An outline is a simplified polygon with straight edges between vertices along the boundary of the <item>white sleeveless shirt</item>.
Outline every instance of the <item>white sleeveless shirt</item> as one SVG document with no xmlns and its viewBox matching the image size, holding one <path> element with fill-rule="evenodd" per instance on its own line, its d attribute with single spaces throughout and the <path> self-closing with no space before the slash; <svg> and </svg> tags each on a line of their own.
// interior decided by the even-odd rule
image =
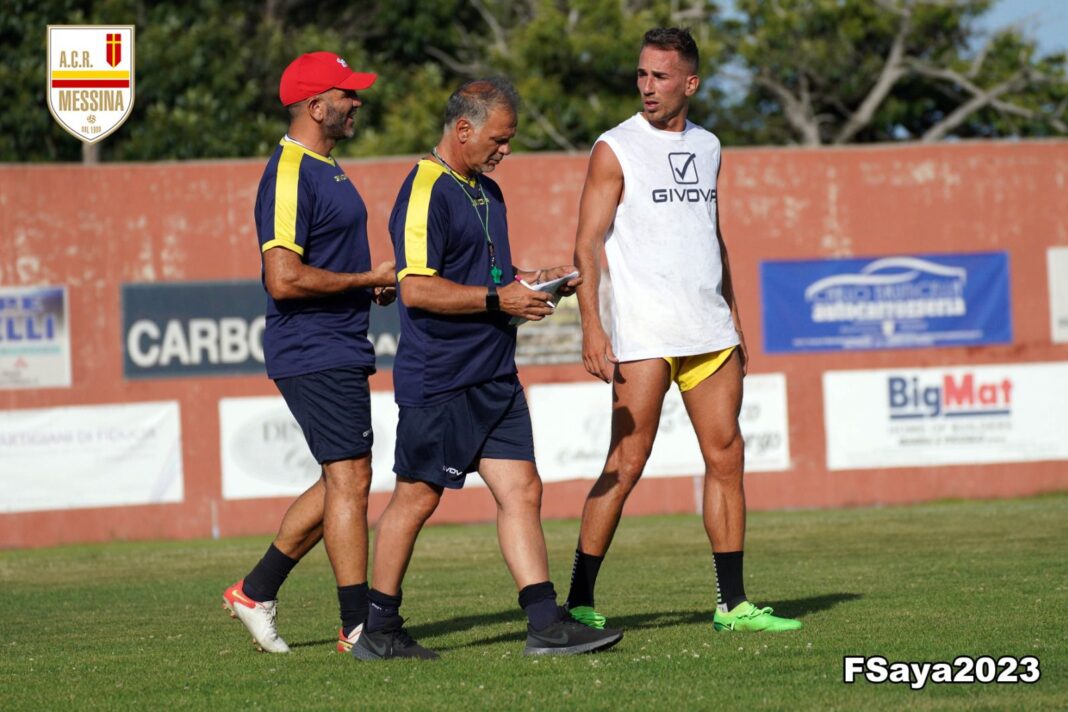
<svg viewBox="0 0 1068 712">
<path fill-rule="evenodd" d="M 597 141 L 606 143 L 621 164 L 625 188 L 606 238 L 605 247 L 611 281 L 612 303 L 611 329 L 613 350 L 620 361 L 704 354 L 739 344 L 729 308 L 722 294 L 722 264 L 716 230 L 716 189 L 721 146 L 717 136 L 688 121 L 683 132 L 657 130 L 639 113 L 603 134 Z"/>
</svg>

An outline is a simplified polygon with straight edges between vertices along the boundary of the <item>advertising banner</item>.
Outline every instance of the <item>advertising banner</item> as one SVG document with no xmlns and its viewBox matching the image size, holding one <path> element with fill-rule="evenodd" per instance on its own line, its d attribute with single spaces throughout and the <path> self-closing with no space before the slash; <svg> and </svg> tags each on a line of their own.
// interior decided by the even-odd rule
<svg viewBox="0 0 1068 712">
<path fill-rule="evenodd" d="M 15 512 L 182 502 L 183 482 L 179 406 L 175 401 L 114 405 L 103 405 L 0 411 L 0 512 Z"/>
<path fill-rule="evenodd" d="M 131 379 L 213 375 L 264 374 L 263 333 L 265 326 L 266 293 L 260 282 L 255 280 L 240 281 L 125 284 L 122 288 L 123 316 L 124 376 Z M 396 305 L 385 307 L 371 306 L 369 337 L 375 345 L 378 369 L 391 369 L 399 337 L 399 320 Z"/>
<path fill-rule="evenodd" d="M 222 462 L 222 490 L 224 499 L 241 499 L 275 497 L 294 497 L 312 485 L 320 475 L 321 468 L 312 456 L 299 426 L 281 396 L 227 398 L 219 400 L 220 435 Z M 397 412 L 392 392 L 376 392 L 371 393 L 372 425 L 374 431 L 372 491 L 392 491 L 395 480 L 393 468 Z"/>
<path fill-rule="evenodd" d="M 1049 248 L 1047 254 L 1051 325 L 1051 339 L 1053 343 L 1068 343 L 1068 247 Z"/>
<path fill-rule="evenodd" d="M 545 481 L 598 477 L 601 472 L 609 446 L 611 429 L 611 385 L 602 383 L 579 383 L 534 385 L 526 389 L 531 411 L 539 472 Z M 740 424 L 746 443 L 746 471 L 780 471 L 789 469 L 790 463 L 785 374 L 751 374 L 746 377 Z M 704 465 L 696 437 L 678 390 L 673 387 L 666 396 L 654 448 L 645 470 L 645 476 L 703 475 Z"/>
<path fill-rule="evenodd" d="M 1012 343 L 1008 255 L 1004 252 L 886 257 L 875 259 L 845 259 L 802 261 L 765 261 L 761 263 L 764 345 L 767 353 L 928 347 Z"/>
<path fill-rule="evenodd" d="M 0 389 L 33 389 L 71 386 L 70 334 L 67 289 L 61 286 L 39 286 L 35 287 L 0 287 Z"/>
<path fill-rule="evenodd" d="M 913 369 L 830 371 L 823 374 L 823 386 L 828 468 L 832 470 L 962 464 L 1002 463 L 1068 459 L 1068 440 L 1065 425 L 1068 420 L 1068 363 L 965 366 Z"/>
</svg>

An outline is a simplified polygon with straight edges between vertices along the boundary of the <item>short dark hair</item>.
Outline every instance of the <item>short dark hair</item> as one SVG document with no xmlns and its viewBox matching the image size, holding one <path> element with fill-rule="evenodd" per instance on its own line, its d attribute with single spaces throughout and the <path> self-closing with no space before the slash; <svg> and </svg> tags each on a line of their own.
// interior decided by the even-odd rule
<svg viewBox="0 0 1068 712">
<path fill-rule="evenodd" d="M 498 77 L 469 80 L 458 88 L 449 98 L 444 113 L 444 127 L 448 128 L 461 118 L 465 118 L 477 127 L 482 126 L 493 109 L 504 107 L 514 115 L 518 114 L 519 98 L 518 93 L 508 80 Z"/>
<path fill-rule="evenodd" d="M 645 33 L 641 48 L 651 46 L 664 50 L 675 50 L 683 60 L 690 62 L 693 72 L 697 72 L 699 65 L 699 55 L 697 45 L 688 28 L 676 28 L 654 28 Z"/>
</svg>

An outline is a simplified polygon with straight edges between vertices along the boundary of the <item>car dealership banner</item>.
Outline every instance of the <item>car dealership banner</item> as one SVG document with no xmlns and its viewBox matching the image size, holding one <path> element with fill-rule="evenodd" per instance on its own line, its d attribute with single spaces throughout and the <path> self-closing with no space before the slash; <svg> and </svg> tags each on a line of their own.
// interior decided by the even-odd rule
<svg viewBox="0 0 1068 712">
<path fill-rule="evenodd" d="M 873 259 L 836 259 L 804 261 L 765 261 L 761 263 L 764 347 L 768 353 L 866 349 L 905 348 L 1011 343 L 1013 337 L 1010 302 L 1008 254 L 1004 252 L 888 257 Z"/>
<path fill-rule="evenodd" d="M 0 411 L 0 512 L 14 512 L 182 502 L 183 482 L 179 406 L 175 401 L 114 405 L 100 405 Z"/>
<path fill-rule="evenodd" d="M 527 390 L 533 424 L 535 448 L 539 471 L 545 481 L 598 477 L 605 462 L 611 436 L 611 385 L 599 382 L 532 385 Z M 743 402 L 739 420 L 746 445 L 746 471 L 782 471 L 790 467 L 785 375 L 781 374 L 756 374 L 745 377 Z M 654 448 L 645 470 L 647 476 L 671 476 L 704 474 L 704 464 L 694 431 L 677 388 L 672 387 L 666 395 Z"/>
<path fill-rule="evenodd" d="M 1041 363 L 908 369 L 829 371 L 823 374 L 823 386 L 828 468 L 832 470 L 960 464 L 1002 463 L 1068 459 L 1068 363 Z"/>
<path fill-rule="evenodd" d="M 30 389 L 60 387 L 70 387 L 71 381 L 70 336 L 67 290 L 61 286 L 36 286 L 32 287 L 0 287 L 0 389 Z"/>
</svg>

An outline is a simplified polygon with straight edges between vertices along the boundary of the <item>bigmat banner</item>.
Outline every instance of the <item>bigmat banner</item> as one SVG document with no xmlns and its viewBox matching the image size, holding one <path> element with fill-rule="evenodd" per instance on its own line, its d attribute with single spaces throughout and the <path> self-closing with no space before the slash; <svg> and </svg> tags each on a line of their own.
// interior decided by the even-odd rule
<svg viewBox="0 0 1068 712">
<path fill-rule="evenodd" d="M 1006 343 L 1012 342 L 1008 255 L 1004 252 L 804 261 L 764 261 L 760 264 L 765 352 L 772 353 L 866 349 L 908 348 Z"/>
<path fill-rule="evenodd" d="M 132 404 L 84 406 L 0 411 L 0 512 L 14 512 L 182 502 L 183 482 L 179 406 L 175 400 Z"/>
<path fill-rule="evenodd" d="M 1068 459 L 1068 398 L 1068 363 L 967 366 L 915 369 L 828 371 L 823 374 L 823 386 L 828 466 L 831 470 L 963 464 L 1003 463 Z"/>
</svg>

